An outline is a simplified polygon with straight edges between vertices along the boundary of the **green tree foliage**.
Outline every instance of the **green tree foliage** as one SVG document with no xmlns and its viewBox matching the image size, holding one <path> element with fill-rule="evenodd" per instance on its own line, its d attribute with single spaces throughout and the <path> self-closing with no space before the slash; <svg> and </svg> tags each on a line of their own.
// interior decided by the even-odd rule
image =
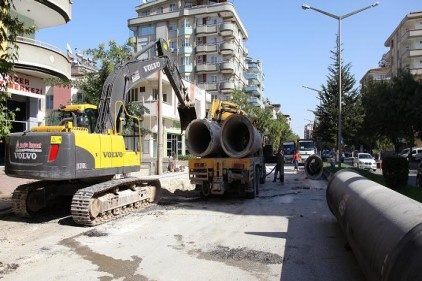
<svg viewBox="0 0 422 281">
<path fill-rule="evenodd" d="M 34 32 L 34 26 L 29 27 L 24 25 L 25 24 L 10 12 L 14 6 L 12 0 L 0 0 L 0 77 L 4 82 L 0 83 L 0 139 L 3 138 L 10 133 L 12 126 L 12 122 L 15 118 L 15 112 L 20 109 L 10 110 L 7 107 L 7 101 L 10 97 L 10 93 L 7 92 L 9 82 L 4 78 L 13 73 L 13 67 L 15 62 L 18 58 L 18 46 L 16 43 L 17 37 L 26 34 Z"/>
<path fill-rule="evenodd" d="M 256 127 L 262 134 L 266 135 L 271 145 L 275 148 L 280 148 L 281 142 L 289 140 L 295 140 L 299 137 L 293 133 L 285 117 L 281 114 L 276 114 L 275 119 L 271 110 L 265 109 L 252 105 L 248 101 L 248 96 L 244 91 L 236 90 L 232 95 L 232 101 L 239 105 L 241 109 L 245 111 L 251 119 Z"/>
<path fill-rule="evenodd" d="M 421 83 L 417 82 L 408 70 L 403 70 L 390 80 L 376 81 L 369 81 L 362 89 L 362 102 L 365 113 L 365 117 L 362 129 L 362 133 L 367 139 L 370 138 L 378 139 L 385 138 L 392 142 L 397 152 L 402 145 L 403 140 L 406 140 L 406 146 L 413 146 L 415 142 L 415 137 L 421 137 L 422 127 L 420 120 L 422 120 L 422 87 Z"/>
<path fill-rule="evenodd" d="M 330 148 L 336 147 L 337 143 L 338 129 L 339 105 L 339 84 L 338 73 L 339 69 L 338 58 L 338 47 L 336 50 L 331 52 L 334 63 L 328 67 L 329 73 L 327 77 L 327 84 L 321 86 L 321 90 L 319 94 L 320 103 L 314 112 L 317 120 L 314 125 L 313 137 L 315 141 L 321 143 L 323 147 Z M 341 65 L 342 83 L 342 91 L 341 95 L 342 105 L 342 117 L 341 121 L 342 129 L 342 136 L 345 144 L 352 144 L 356 142 L 358 132 L 363 121 L 363 111 L 359 91 L 354 88 L 356 82 L 354 76 L 350 73 L 351 63 L 344 64 L 343 61 Z"/>
</svg>

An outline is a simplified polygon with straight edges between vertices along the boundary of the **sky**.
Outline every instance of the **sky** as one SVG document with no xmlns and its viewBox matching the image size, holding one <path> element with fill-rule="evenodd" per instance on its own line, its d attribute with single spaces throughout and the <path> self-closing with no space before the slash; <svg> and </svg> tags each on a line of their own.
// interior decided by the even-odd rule
<svg viewBox="0 0 422 281">
<path fill-rule="evenodd" d="M 319 102 L 317 92 L 303 87 L 304 86 L 319 90 L 327 81 L 328 67 L 334 63 L 331 52 L 335 50 L 338 31 L 338 20 L 312 10 L 302 10 L 302 3 L 338 16 L 342 16 L 377 2 L 369 0 L 345 0 L 337 1 L 315 0 L 282 0 L 263 0 L 259 1 L 245 0 L 231 0 L 248 34 L 248 39 L 245 44 L 249 51 L 249 56 L 256 60 L 261 60 L 265 76 L 264 87 L 264 95 L 274 104 L 280 104 L 282 112 L 291 116 L 291 125 L 293 132 L 303 138 L 304 126 L 314 120 L 313 112 Z M 382 55 L 389 50 L 383 45 L 404 17 L 411 12 L 422 11 L 422 2 L 418 0 L 381 0 L 377 6 L 341 20 L 342 57 L 344 63 L 351 63 L 351 73 L 356 80 L 356 88 L 359 87 L 359 81 L 368 70 L 377 67 Z M 141 4 L 141 0 L 106 1 L 102 0 L 73 0 L 72 18 L 69 24 L 41 30 L 36 34 L 36 39 L 66 50 L 67 44 L 79 50 L 98 47 L 99 44 L 114 40 L 122 46 L 132 34 L 127 26 L 127 20 L 136 17 L 135 7 Z"/>
</svg>

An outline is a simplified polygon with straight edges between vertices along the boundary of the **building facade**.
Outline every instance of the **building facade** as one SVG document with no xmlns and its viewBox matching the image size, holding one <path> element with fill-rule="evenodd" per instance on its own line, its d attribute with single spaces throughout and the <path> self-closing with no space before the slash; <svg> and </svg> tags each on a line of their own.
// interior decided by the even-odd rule
<svg viewBox="0 0 422 281">
<path fill-rule="evenodd" d="M 14 74 L 7 77 L 0 77 L 0 83 L 5 83 L 5 79 L 9 81 L 8 88 L 8 92 L 11 93 L 11 97 L 7 102 L 7 106 L 10 110 L 19 108 L 13 123 L 12 132 L 18 132 L 30 129 L 44 122 L 45 117 L 46 99 L 46 86 L 45 79 L 58 77 L 70 79 L 71 73 L 71 64 L 66 54 L 58 48 L 47 43 L 36 40 L 36 33 L 18 37 L 16 43 L 19 48 L 18 58 L 15 62 L 14 69 Z M 12 16 L 16 17 L 27 26 L 36 26 L 37 30 L 48 28 L 68 23 L 71 19 L 72 5 L 72 1 L 68 0 L 40 1 L 20 0 L 22 1 L 13 1 L 14 7 L 11 11 Z M 4 142 L 0 142 L 0 165 L 3 165 L 4 147 Z"/>
<path fill-rule="evenodd" d="M 148 43 L 162 37 L 167 41 L 176 61 L 180 71 L 184 79 L 191 82 L 210 93 L 213 98 L 226 99 L 236 89 L 244 89 L 247 85 L 247 81 L 244 76 L 247 67 L 245 59 L 247 57 L 248 51 L 244 44 L 248 37 L 247 33 L 232 3 L 221 0 L 210 1 L 206 0 L 149 0 L 136 7 L 138 18 L 128 19 L 128 26 L 133 31 L 135 44 L 138 50 Z"/>
<path fill-rule="evenodd" d="M 249 96 L 249 103 L 259 107 L 264 108 L 264 80 L 265 78 L 261 61 L 259 60 L 254 61 L 251 57 L 247 57 L 246 62 L 248 67 L 244 77 L 247 79 L 247 85 L 245 91 Z"/>
<path fill-rule="evenodd" d="M 415 76 L 417 80 L 422 80 L 422 11 L 417 12 L 412 12 L 406 15 L 385 42 L 385 46 L 389 48 L 389 50 L 383 57 L 383 63 L 388 69 L 390 78 L 396 75 L 400 69 L 407 69 Z"/>
</svg>

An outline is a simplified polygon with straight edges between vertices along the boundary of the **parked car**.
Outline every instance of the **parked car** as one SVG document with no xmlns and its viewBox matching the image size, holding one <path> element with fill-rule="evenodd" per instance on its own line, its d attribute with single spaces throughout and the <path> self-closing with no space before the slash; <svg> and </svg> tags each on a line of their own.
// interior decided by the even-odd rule
<svg viewBox="0 0 422 281">
<path fill-rule="evenodd" d="M 422 188 L 422 161 L 421 161 L 418 166 L 417 168 L 416 183 L 416 187 Z"/>
<path fill-rule="evenodd" d="M 359 168 L 362 169 L 376 171 L 377 167 L 377 164 L 374 157 L 371 154 L 367 153 L 358 153 L 356 157 L 354 158 L 353 162 L 354 166 Z"/>
<path fill-rule="evenodd" d="M 420 157 L 419 160 L 416 160 L 416 155 L 422 153 L 422 147 L 413 147 L 411 153 L 411 157 L 409 160 L 409 154 L 410 148 L 403 149 L 400 153 L 399 155 L 402 157 L 406 158 L 407 160 L 414 161 L 420 161 Z"/>
<path fill-rule="evenodd" d="M 414 157 L 413 157 L 415 161 L 420 162 L 422 159 L 422 153 L 417 153 L 417 155 L 416 153 Z"/>
</svg>

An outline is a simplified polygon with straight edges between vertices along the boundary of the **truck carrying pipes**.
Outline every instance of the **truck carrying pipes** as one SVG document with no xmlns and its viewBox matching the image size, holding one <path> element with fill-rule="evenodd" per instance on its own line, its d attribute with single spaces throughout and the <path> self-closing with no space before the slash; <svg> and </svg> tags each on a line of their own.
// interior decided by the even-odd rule
<svg viewBox="0 0 422 281">
<path fill-rule="evenodd" d="M 255 198 L 259 191 L 259 185 L 264 183 L 266 175 L 261 134 L 248 117 L 245 112 L 241 111 L 237 105 L 231 102 L 218 100 L 214 100 L 209 111 L 209 119 L 198 119 L 191 122 L 186 130 L 188 151 L 197 158 L 189 159 L 189 176 L 191 183 L 196 185 L 196 189 L 200 191 L 201 196 L 205 198 L 213 194 L 220 195 L 230 192 L 237 192 L 239 196 L 244 196 L 248 198 Z"/>
</svg>

